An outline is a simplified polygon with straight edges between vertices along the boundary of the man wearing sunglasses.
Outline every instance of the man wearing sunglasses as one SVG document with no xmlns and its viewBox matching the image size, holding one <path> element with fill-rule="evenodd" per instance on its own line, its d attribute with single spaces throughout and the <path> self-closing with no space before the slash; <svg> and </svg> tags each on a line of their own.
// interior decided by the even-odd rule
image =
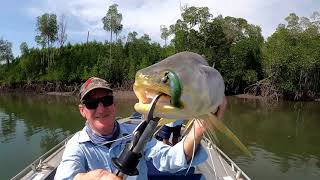
<svg viewBox="0 0 320 180">
<path fill-rule="evenodd" d="M 132 133 L 136 126 L 124 123 L 120 124 L 115 120 L 116 109 L 114 103 L 113 92 L 108 83 L 103 79 L 92 77 L 87 80 L 81 87 L 80 92 L 80 98 L 79 111 L 86 121 L 85 127 L 71 138 L 67 144 L 60 164 L 55 175 L 55 179 L 118 179 L 120 178 L 109 172 L 115 173 L 117 170 L 113 165 L 111 159 L 120 155 L 126 144 L 130 143 L 131 138 L 125 138 Z M 199 164 L 207 159 L 207 155 L 204 149 L 199 144 L 205 129 L 200 123 L 195 123 L 194 128 L 194 133 L 189 133 L 186 138 L 172 147 L 165 144 L 160 141 L 153 139 L 146 145 L 140 161 L 138 165 L 139 175 L 135 176 L 128 176 L 128 179 L 132 179 L 147 180 L 147 168 L 146 161 L 151 159 L 154 166 L 160 171 L 175 172 L 188 168 L 193 154 L 194 142 L 198 146 L 194 157 L 192 161 L 192 166 Z"/>
</svg>

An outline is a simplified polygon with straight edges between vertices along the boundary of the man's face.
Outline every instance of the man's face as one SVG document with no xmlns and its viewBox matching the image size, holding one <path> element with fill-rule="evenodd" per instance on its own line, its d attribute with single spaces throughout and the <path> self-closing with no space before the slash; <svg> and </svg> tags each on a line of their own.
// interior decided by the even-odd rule
<svg viewBox="0 0 320 180">
<path fill-rule="evenodd" d="M 115 118 L 115 105 L 113 104 L 108 106 L 104 106 L 102 102 L 99 102 L 98 106 L 94 109 L 90 109 L 85 106 L 85 104 L 81 104 L 79 105 L 79 109 L 81 114 L 88 122 L 93 130 L 94 131 L 99 134 L 103 135 L 107 135 L 111 134 L 114 126 Z M 107 96 L 112 96 L 112 92 L 109 91 L 104 89 L 94 89 L 87 94 L 86 100 L 93 100 Z"/>
</svg>

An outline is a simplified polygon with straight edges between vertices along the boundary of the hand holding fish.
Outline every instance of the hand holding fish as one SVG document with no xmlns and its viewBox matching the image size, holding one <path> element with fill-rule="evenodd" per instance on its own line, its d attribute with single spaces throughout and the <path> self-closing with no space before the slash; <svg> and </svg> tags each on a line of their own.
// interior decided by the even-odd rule
<svg viewBox="0 0 320 180">
<path fill-rule="evenodd" d="M 195 130 L 196 134 L 196 138 L 198 136 L 202 136 L 205 132 L 207 130 L 208 126 L 206 123 L 206 121 L 201 119 L 198 119 L 194 121 L 194 125 L 196 132 Z M 216 116 L 218 120 L 222 120 L 223 119 L 227 104 L 227 100 L 225 96 L 223 99 L 223 100 L 222 104 L 218 106 L 217 111 L 215 114 L 215 116 Z"/>
<path fill-rule="evenodd" d="M 224 116 L 224 113 L 226 109 L 227 104 L 227 100 L 225 96 L 224 96 L 222 104 L 218 106 L 218 109 L 216 113 L 214 114 L 216 115 L 218 120 L 222 120 Z"/>
<path fill-rule="evenodd" d="M 123 179 L 103 169 L 97 169 L 95 170 L 90 171 L 87 173 L 81 173 L 77 174 L 74 178 L 74 180 L 106 180 L 121 180 Z"/>
<path fill-rule="evenodd" d="M 193 124 L 193 126 L 191 130 L 186 137 L 185 141 L 184 142 L 184 150 L 187 161 L 190 161 L 194 153 L 194 148 L 195 150 L 200 143 L 200 142 L 204 134 L 208 127 L 204 120 L 200 119 L 196 119 Z M 220 121 L 223 118 L 227 103 L 227 99 L 224 97 L 223 103 L 219 106 L 217 111 L 215 114 Z"/>
</svg>

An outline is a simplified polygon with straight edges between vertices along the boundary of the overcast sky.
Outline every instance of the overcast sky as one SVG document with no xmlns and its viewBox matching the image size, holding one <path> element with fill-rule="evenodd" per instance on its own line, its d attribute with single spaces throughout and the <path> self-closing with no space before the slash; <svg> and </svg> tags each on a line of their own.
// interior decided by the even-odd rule
<svg viewBox="0 0 320 180">
<path fill-rule="evenodd" d="M 180 17 L 180 1 L 182 5 L 205 7 L 209 7 L 211 13 L 215 17 L 220 14 L 224 16 L 229 16 L 245 18 L 249 23 L 261 26 L 263 34 L 265 38 L 271 35 L 275 30 L 279 23 L 285 23 L 284 19 L 288 14 L 292 12 L 296 13 L 299 17 L 304 16 L 309 17 L 315 11 L 320 11 L 320 0 L 179 0 L 89 0 L 2 0 L 0 7 L 0 37 L 13 43 L 13 52 L 15 56 L 20 55 L 20 43 L 26 41 L 29 47 L 37 47 L 34 38 L 36 34 L 36 17 L 46 13 L 55 13 L 58 17 L 63 14 L 66 16 L 67 24 L 67 33 L 68 37 L 67 42 L 76 43 L 86 42 L 87 31 L 90 31 L 90 40 L 103 41 L 109 39 L 109 34 L 103 30 L 101 19 L 106 13 L 110 5 L 116 3 L 119 5 L 118 10 L 122 13 L 123 17 L 122 23 L 124 27 L 121 36 L 126 36 L 129 31 L 136 31 L 140 36 L 145 33 L 149 35 L 153 41 L 163 44 L 163 40 L 160 39 L 160 25 L 163 24 L 168 26 L 175 23 Z"/>
</svg>

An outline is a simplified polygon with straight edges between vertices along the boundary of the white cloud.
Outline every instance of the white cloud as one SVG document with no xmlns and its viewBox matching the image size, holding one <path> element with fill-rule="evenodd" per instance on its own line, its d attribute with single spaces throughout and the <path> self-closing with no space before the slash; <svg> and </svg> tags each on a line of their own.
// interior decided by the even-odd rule
<svg viewBox="0 0 320 180">
<path fill-rule="evenodd" d="M 68 20 L 69 27 L 68 32 L 74 35 L 86 33 L 89 30 L 91 34 L 97 37 L 106 38 L 106 33 L 102 27 L 101 19 L 106 13 L 109 6 L 114 3 L 119 4 L 119 10 L 123 15 L 124 32 L 132 31 L 136 31 L 141 35 L 144 33 L 149 34 L 153 40 L 160 41 L 160 25 L 164 24 L 168 26 L 175 23 L 180 16 L 180 0 L 125 0 L 127 1 L 120 0 L 109 1 L 101 0 L 49 0 L 35 3 L 31 3 L 31 7 L 27 9 L 28 14 L 33 17 L 39 16 L 45 12 L 53 12 L 58 15 L 65 14 Z M 279 23 L 283 23 L 286 16 L 291 12 L 296 12 L 300 16 L 308 16 L 315 10 L 319 9 L 319 6 L 312 9 L 313 5 L 319 5 L 319 3 L 311 0 L 302 1 L 300 0 L 240 0 L 236 1 L 232 0 L 181 0 L 182 5 L 187 4 L 190 6 L 204 6 L 209 7 L 210 11 L 214 16 L 218 15 L 240 17 L 245 18 L 250 23 L 261 26 L 265 37 L 271 35 Z"/>
</svg>

